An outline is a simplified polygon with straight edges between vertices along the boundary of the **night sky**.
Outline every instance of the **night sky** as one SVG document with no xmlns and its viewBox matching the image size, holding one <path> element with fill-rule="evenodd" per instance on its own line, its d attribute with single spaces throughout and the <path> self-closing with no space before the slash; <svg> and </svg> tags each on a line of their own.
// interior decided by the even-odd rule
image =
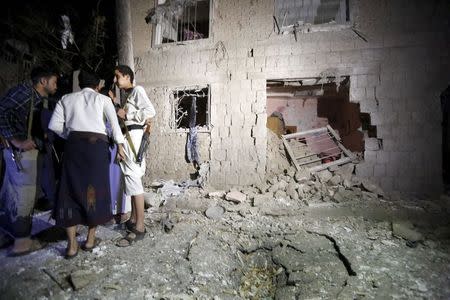
<svg viewBox="0 0 450 300">
<path fill-rule="evenodd" d="M 117 50 L 115 38 L 115 1 L 108 0 L 90 1 L 73 1 L 49 0 L 43 1 L 16 0 L 4 2 L 4 7 L 0 12 L 0 19 L 1 25 L 0 38 L 2 51 L 6 40 L 12 39 L 27 43 L 33 56 L 39 60 L 51 63 L 64 75 L 68 77 L 72 71 L 81 67 L 86 68 L 92 67 L 101 77 L 110 80 L 117 55 Z M 63 27 L 61 19 L 62 14 L 69 16 L 76 45 L 69 45 L 67 49 L 63 52 L 60 40 Z M 94 40 L 101 42 L 102 47 L 98 48 L 92 42 L 95 35 L 94 28 L 95 16 L 104 16 L 104 28 L 101 32 L 105 36 Z"/>
</svg>

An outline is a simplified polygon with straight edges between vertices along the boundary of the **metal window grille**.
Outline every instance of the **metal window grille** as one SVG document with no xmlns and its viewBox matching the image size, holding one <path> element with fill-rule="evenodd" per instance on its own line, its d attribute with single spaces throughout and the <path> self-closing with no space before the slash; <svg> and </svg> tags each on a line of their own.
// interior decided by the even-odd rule
<svg viewBox="0 0 450 300">
<path fill-rule="evenodd" d="M 210 99 L 209 86 L 205 87 L 201 87 L 176 90 L 173 92 L 174 106 L 174 117 L 175 121 L 173 127 L 177 129 L 188 129 L 189 127 L 192 116 L 190 114 L 193 102 L 195 97 L 196 116 L 195 119 L 195 125 L 198 127 L 207 127 L 209 124 Z"/>
<path fill-rule="evenodd" d="M 314 24 L 325 24 L 330 23 L 345 24 L 350 20 L 349 11 L 349 0 L 276 0 L 275 5 L 275 15 L 280 26 L 283 27 L 293 25 Z"/>
<path fill-rule="evenodd" d="M 158 0 L 156 10 L 159 15 L 156 32 L 156 44 L 170 43 L 183 41 L 203 39 L 209 37 L 210 11 L 210 0 L 170 0 L 162 1 Z"/>
</svg>

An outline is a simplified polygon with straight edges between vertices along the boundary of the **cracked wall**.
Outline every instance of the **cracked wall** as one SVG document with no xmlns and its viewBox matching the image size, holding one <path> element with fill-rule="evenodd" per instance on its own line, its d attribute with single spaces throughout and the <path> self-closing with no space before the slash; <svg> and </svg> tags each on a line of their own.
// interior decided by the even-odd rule
<svg viewBox="0 0 450 300">
<path fill-rule="evenodd" d="M 225 187 L 255 183 L 263 179 L 267 163 L 266 94 L 266 79 L 319 77 L 325 74 L 350 75 L 350 101 L 360 104 L 361 112 L 370 113 L 372 125 L 377 126 L 377 138 L 366 139 L 365 161 L 356 167 L 357 175 L 376 181 L 387 191 L 396 190 L 415 193 L 439 192 L 442 188 L 441 137 L 439 95 L 450 80 L 448 51 L 443 51 L 450 40 L 448 29 L 449 3 L 444 1 L 427 2 L 421 1 L 350 1 L 351 20 L 357 24 L 357 30 L 365 36 L 367 43 L 350 29 L 297 34 L 297 41 L 292 34 L 278 35 L 274 32 L 273 15 L 274 2 L 270 0 L 213 0 L 210 35 L 208 39 L 152 47 L 152 26 L 144 22 L 149 7 L 149 1 L 135 0 L 132 7 L 134 53 L 136 62 L 137 82 L 145 86 L 158 111 L 153 132 L 148 161 L 147 181 L 156 178 L 186 179 L 193 168 L 183 160 L 186 134 L 169 128 L 170 108 L 169 96 L 171 88 L 201 84 L 211 84 L 211 130 L 200 134 L 201 159 L 210 162 L 210 184 L 216 187 Z"/>
</svg>

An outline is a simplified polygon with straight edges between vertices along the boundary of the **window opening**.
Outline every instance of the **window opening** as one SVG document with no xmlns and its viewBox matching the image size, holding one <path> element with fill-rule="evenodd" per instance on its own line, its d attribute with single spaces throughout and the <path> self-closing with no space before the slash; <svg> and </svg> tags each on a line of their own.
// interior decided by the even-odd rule
<svg viewBox="0 0 450 300">
<path fill-rule="evenodd" d="M 280 33 L 284 33 L 293 32 L 297 38 L 297 32 L 306 33 L 306 32 L 339 30 L 351 27 L 350 22 L 350 17 L 349 0 L 276 0 L 275 5 L 274 18 L 276 30 Z"/>
<path fill-rule="evenodd" d="M 209 124 L 209 86 L 207 87 L 192 88 L 181 90 L 177 90 L 173 92 L 174 104 L 174 115 L 175 121 L 173 126 L 177 129 L 188 129 L 191 127 L 207 127 Z"/>
<path fill-rule="evenodd" d="M 210 0 L 158 0 L 154 9 L 150 10 L 146 18 L 146 22 L 156 24 L 154 34 L 155 38 L 154 43 L 157 45 L 166 43 L 170 43 L 193 40 L 204 39 L 209 37 L 210 12 Z"/>
</svg>

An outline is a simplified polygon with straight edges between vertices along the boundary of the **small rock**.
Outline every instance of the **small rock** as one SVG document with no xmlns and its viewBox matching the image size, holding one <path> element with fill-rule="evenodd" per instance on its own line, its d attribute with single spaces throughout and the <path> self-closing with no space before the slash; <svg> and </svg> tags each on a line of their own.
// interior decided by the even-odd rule
<svg viewBox="0 0 450 300">
<path fill-rule="evenodd" d="M 319 179 L 320 182 L 325 183 L 329 181 L 332 177 L 333 176 L 331 172 L 327 170 L 324 170 L 317 173 L 316 174 Z"/>
<path fill-rule="evenodd" d="M 253 200 L 253 206 L 256 207 L 260 207 L 269 203 L 273 198 L 273 194 L 263 194 L 261 195 L 256 195 Z"/>
<path fill-rule="evenodd" d="M 222 218 L 225 211 L 223 207 L 219 206 L 215 206 L 208 208 L 205 213 L 206 216 L 210 219 L 216 220 Z"/>
<path fill-rule="evenodd" d="M 247 197 L 246 195 L 238 191 L 232 191 L 227 194 L 226 193 L 225 199 L 234 203 L 241 203 L 245 201 Z"/>
<path fill-rule="evenodd" d="M 333 185 L 339 185 L 342 181 L 341 177 L 339 176 L 341 175 L 334 175 L 328 182 L 328 184 Z"/>
<path fill-rule="evenodd" d="M 414 230 L 414 226 L 409 222 L 394 222 L 392 225 L 393 235 L 413 242 L 417 241 L 421 241 L 424 239 L 422 234 Z"/>
<path fill-rule="evenodd" d="M 85 287 L 91 283 L 95 282 L 98 276 L 90 271 L 86 270 L 77 270 L 70 274 L 70 280 L 75 290 L 79 290 Z"/>
<path fill-rule="evenodd" d="M 221 191 L 216 191 L 208 193 L 208 197 L 211 198 L 223 198 L 225 195 L 226 194 L 225 191 L 219 190 Z"/>
<path fill-rule="evenodd" d="M 305 169 L 303 170 L 297 171 L 294 176 L 295 181 L 299 183 L 302 183 L 307 181 L 311 179 L 311 174 L 309 170 Z"/>
<path fill-rule="evenodd" d="M 382 196 L 384 195 L 384 193 L 380 187 L 375 184 L 371 183 L 370 182 L 366 180 L 362 180 L 362 182 L 361 183 L 364 189 L 372 193 Z"/>
<path fill-rule="evenodd" d="M 160 194 L 152 193 L 154 192 L 150 192 L 148 193 L 144 193 L 144 201 L 146 205 L 146 206 L 153 207 L 158 207 L 161 205 L 162 199 Z"/>
</svg>

